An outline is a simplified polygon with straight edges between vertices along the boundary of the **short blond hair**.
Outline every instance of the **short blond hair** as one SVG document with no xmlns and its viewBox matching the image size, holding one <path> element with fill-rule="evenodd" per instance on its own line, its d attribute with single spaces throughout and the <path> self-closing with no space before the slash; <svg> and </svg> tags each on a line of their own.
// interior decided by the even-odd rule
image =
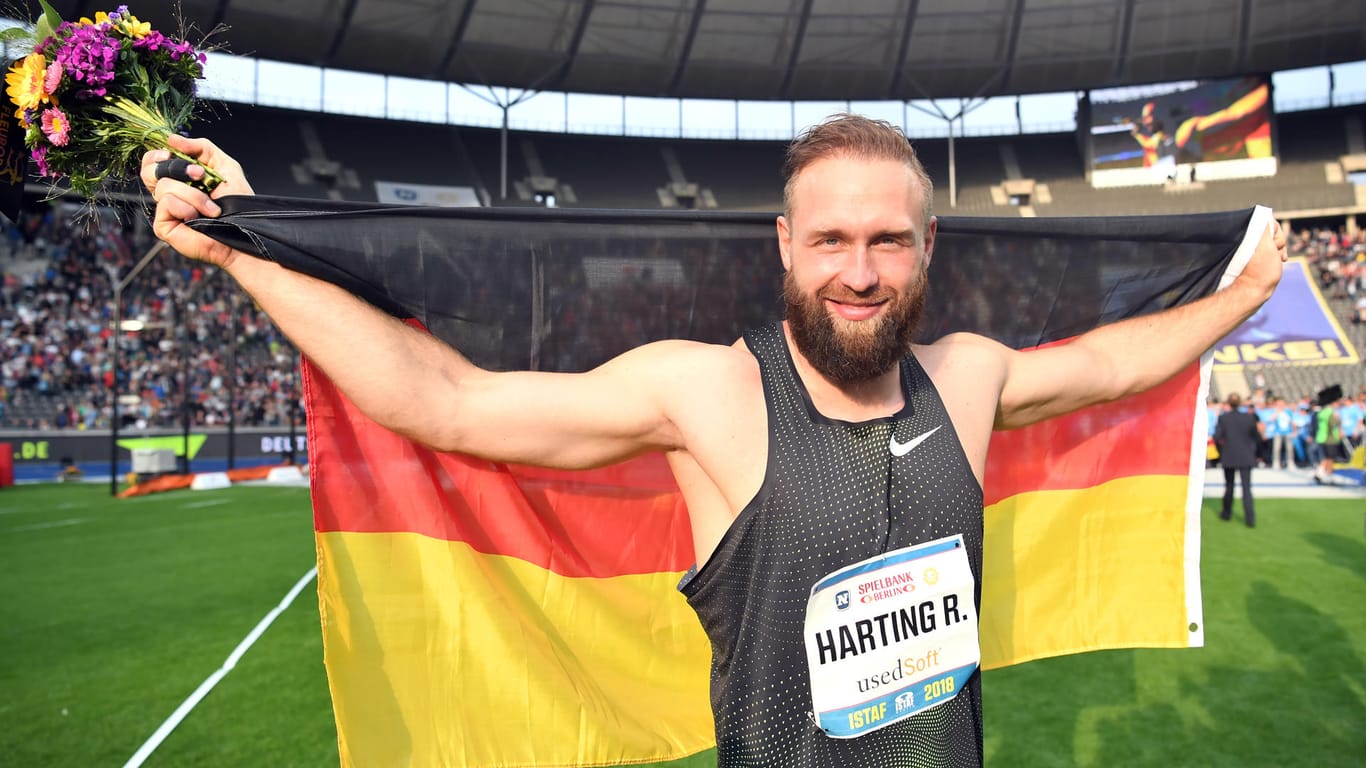
<svg viewBox="0 0 1366 768">
<path fill-rule="evenodd" d="M 795 179 L 803 169 L 820 159 L 831 157 L 846 157 L 869 160 L 889 160 L 903 162 L 920 182 L 923 194 L 922 227 L 927 230 L 933 209 L 933 184 L 909 141 L 899 128 L 887 122 L 852 114 L 837 114 L 803 132 L 788 147 L 783 168 L 784 186 L 784 213 L 790 217 L 792 192 Z"/>
</svg>

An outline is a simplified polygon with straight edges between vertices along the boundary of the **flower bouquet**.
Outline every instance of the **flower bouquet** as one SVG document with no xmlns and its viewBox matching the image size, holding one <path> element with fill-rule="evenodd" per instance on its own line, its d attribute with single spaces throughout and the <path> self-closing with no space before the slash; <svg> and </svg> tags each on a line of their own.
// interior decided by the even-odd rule
<svg viewBox="0 0 1366 768">
<path fill-rule="evenodd" d="M 93 198 L 112 180 L 135 177 L 144 150 L 167 149 L 167 135 L 187 129 L 195 104 L 195 81 L 203 76 L 204 55 L 187 42 L 170 38 L 138 19 L 125 6 L 74 22 L 64 22 L 45 0 L 40 0 L 44 11 L 33 32 L 34 52 L 15 62 L 4 79 L 17 119 L 25 131 L 25 144 L 40 174 L 54 180 L 65 177 L 75 192 Z M 200 188 L 208 191 L 223 180 L 207 166 Z M 27 32 L 23 30 L 7 31 L 6 43 Z M 197 161 L 173 150 L 172 154 L 190 162 Z"/>
</svg>

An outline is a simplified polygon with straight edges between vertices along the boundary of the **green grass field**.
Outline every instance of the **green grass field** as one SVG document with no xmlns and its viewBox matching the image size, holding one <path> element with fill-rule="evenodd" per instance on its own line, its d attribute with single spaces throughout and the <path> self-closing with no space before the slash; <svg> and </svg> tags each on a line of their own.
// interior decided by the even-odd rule
<svg viewBox="0 0 1366 768">
<path fill-rule="evenodd" d="M 102 486 L 21 486 L 0 493 L 0 766 L 121 766 L 315 562 L 307 493 L 301 489 L 241 488 L 218 492 L 180 492 L 124 501 L 111 500 Z M 984 675 L 987 763 L 999 766 L 1358 766 L 1366 762 L 1366 501 L 1294 501 L 1260 500 L 1258 529 L 1220 522 L 1206 505 L 1203 554 L 1206 649 L 1179 651 L 1115 651 L 1042 661 Z M 311 587 L 273 624 L 233 670 L 146 762 L 152 766 L 336 766 L 337 749 L 322 661 L 318 611 Z M 676 765 L 705 766 L 706 755 Z"/>
</svg>

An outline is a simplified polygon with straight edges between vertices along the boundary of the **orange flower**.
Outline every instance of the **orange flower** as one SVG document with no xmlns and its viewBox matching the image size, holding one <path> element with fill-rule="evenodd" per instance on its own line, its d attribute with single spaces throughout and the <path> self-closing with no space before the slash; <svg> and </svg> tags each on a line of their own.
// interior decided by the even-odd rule
<svg viewBox="0 0 1366 768">
<path fill-rule="evenodd" d="M 42 54 L 32 53 L 14 64 L 6 75 L 7 93 L 16 108 L 16 114 L 20 120 L 24 120 L 26 111 L 36 109 L 47 100 L 44 84 L 46 69 L 46 60 Z"/>
</svg>

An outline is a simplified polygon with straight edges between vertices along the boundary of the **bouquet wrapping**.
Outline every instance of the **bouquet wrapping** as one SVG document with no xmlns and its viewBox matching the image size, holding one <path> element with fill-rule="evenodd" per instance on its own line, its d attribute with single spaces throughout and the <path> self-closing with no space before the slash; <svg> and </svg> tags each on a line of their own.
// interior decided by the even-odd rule
<svg viewBox="0 0 1366 768">
<path fill-rule="evenodd" d="M 45 11 L 36 24 L 33 52 L 15 62 L 6 75 L 6 90 L 24 134 L 24 142 L 39 174 L 54 181 L 65 177 L 73 191 L 93 199 L 113 180 L 135 177 L 144 151 L 167 148 L 167 135 L 188 129 L 195 106 L 196 81 L 202 79 L 205 54 L 186 41 L 169 37 L 133 15 L 126 6 L 74 22 L 63 21 L 45 0 L 40 0 Z M 222 179 L 208 167 L 200 188 L 209 190 Z M 176 155 L 193 163 L 194 159 L 172 151 Z"/>
</svg>

